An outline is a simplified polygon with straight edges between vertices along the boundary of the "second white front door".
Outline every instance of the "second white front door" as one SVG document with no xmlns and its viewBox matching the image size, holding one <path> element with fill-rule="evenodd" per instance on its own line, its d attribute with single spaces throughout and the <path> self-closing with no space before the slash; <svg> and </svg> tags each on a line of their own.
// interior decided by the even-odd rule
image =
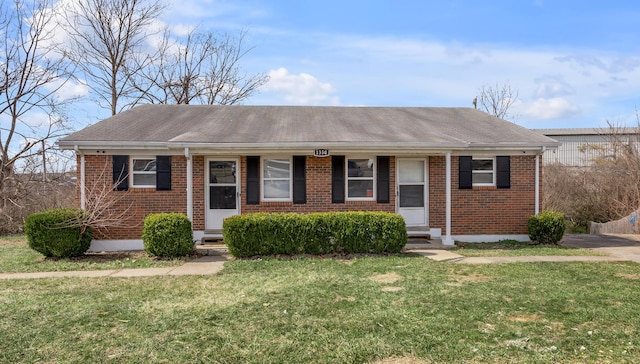
<svg viewBox="0 0 640 364">
<path fill-rule="evenodd" d="M 407 227 L 414 227 L 427 226 L 428 221 L 427 206 L 427 182 L 426 159 L 408 159 L 398 159 L 397 168 L 397 193 L 398 213 L 404 217 Z"/>
<path fill-rule="evenodd" d="M 236 159 L 208 159 L 206 163 L 206 211 L 205 226 L 206 230 L 221 230 L 224 218 L 239 214 L 239 193 L 238 182 L 240 179 L 238 173 L 238 164 Z"/>
</svg>

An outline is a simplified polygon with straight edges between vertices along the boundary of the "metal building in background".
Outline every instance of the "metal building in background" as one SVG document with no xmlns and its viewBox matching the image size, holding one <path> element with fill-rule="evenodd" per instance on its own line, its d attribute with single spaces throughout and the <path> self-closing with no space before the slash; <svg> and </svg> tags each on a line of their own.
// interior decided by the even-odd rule
<svg viewBox="0 0 640 364">
<path fill-rule="evenodd" d="M 543 164 L 550 164 L 558 163 L 563 165 L 579 167 L 588 166 L 593 163 L 594 159 L 602 157 L 614 157 L 616 145 L 633 145 L 637 150 L 640 146 L 640 128 L 624 127 L 626 128 L 574 128 L 552 129 L 533 129 L 533 130 L 558 141 L 562 144 L 556 149 L 547 150 L 543 155 Z"/>
</svg>

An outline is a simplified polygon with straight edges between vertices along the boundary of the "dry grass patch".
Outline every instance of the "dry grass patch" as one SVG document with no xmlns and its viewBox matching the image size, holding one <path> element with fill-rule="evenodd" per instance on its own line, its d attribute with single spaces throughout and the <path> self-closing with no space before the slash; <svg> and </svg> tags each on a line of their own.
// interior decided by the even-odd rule
<svg viewBox="0 0 640 364">
<path fill-rule="evenodd" d="M 13 245 L 23 241 L 26 242 L 26 239 L 24 235 L 2 235 L 4 236 L 0 236 L 0 246 L 4 246 Z"/>
<path fill-rule="evenodd" d="M 640 274 L 630 274 L 622 273 L 618 273 L 614 276 L 621 278 L 623 278 L 631 280 L 636 280 L 640 279 Z"/>
<path fill-rule="evenodd" d="M 412 356 L 406 356 L 402 357 L 393 357 L 381 359 L 370 363 L 371 364 L 429 364 L 433 362 L 422 359 L 416 358 Z"/>
<path fill-rule="evenodd" d="M 454 286 L 458 287 L 463 285 L 467 283 L 473 283 L 488 282 L 493 278 L 483 275 L 473 273 L 475 274 L 463 275 L 456 275 L 451 277 L 452 281 L 445 283 L 450 286 Z"/>
<path fill-rule="evenodd" d="M 391 273 L 381 274 L 369 277 L 369 279 L 375 282 L 379 283 L 388 284 L 392 284 L 397 282 L 403 279 L 403 277 L 394 272 L 389 272 Z"/>
<path fill-rule="evenodd" d="M 537 314 L 525 314 L 521 315 L 516 315 L 506 316 L 509 321 L 525 323 L 534 322 L 547 322 L 547 320 L 543 318 L 542 318 Z"/>
<path fill-rule="evenodd" d="M 352 296 L 344 297 L 340 296 L 336 296 L 336 298 L 332 301 L 335 303 L 345 301 L 351 302 L 355 302 L 356 300 L 356 298 Z"/>
<path fill-rule="evenodd" d="M 400 291 L 404 289 L 403 287 L 391 286 L 386 286 L 381 289 L 381 290 L 385 292 L 396 292 Z"/>
</svg>

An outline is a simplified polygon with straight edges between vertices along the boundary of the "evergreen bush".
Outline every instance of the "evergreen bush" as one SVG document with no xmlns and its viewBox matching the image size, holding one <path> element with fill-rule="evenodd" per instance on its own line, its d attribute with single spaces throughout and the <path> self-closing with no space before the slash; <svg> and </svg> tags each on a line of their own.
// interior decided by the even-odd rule
<svg viewBox="0 0 640 364">
<path fill-rule="evenodd" d="M 82 225 L 83 210 L 76 208 L 57 208 L 31 214 L 26 218 L 24 227 L 29 247 L 34 250 L 48 257 L 54 257 L 61 258 L 78 256 L 82 255 L 89 249 L 92 238 L 92 233 L 90 228 Z"/>
<path fill-rule="evenodd" d="M 352 254 L 357 253 L 400 253 L 408 241 L 404 219 L 400 215 L 382 212 L 337 212 L 335 213 L 314 213 L 308 214 L 286 213 L 259 213 L 233 216 L 226 219 L 223 224 L 223 238 L 232 256 L 239 257 L 246 257 L 260 255 L 293 254 L 311 254 L 316 255 L 334 253 Z"/>
<path fill-rule="evenodd" d="M 564 214 L 553 211 L 542 211 L 537 215 L 531 216 L 528 221 L 527 228 L 528 226 L 529 237 L 532 241 L 541 244 L 558 244 L 563 236 L 566 228 Z"/>
<path fill-rule="evenodd" d="M 191 224 L 190 220 L 185 215 L 178 213 L 158 213 L 147 215 L 144 220 L 144 224 L 142 236 L 145 251 L 151 255 L 163 257 L 175 257 L 186 256 L 192 253 L 195 245 L 193 240 Z"/>
</svg>

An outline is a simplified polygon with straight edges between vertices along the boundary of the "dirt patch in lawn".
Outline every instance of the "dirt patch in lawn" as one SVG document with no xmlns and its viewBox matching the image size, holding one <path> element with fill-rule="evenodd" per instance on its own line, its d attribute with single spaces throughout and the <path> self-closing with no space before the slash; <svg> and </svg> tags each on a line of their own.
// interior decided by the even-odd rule
<svg viewBox="0 0 640 364">
<path fill-rule="evenodd" d="M 547 320 L 543 318 L 536 314 L 525 314 L 521 315 L 515 315 L 507 316 L 507 319 L 514 322 L 520 322 L 524 323 L 531 322 L 546 322 Z"/>
<path fill-rule="evenodd" d="M 369 277 L 369 279 L 375 282 L 386 284 L 391 284 L 399 281 L 402 280 L 402 276 L 401 276 L 394 272 L 389 272 L 391 273 L 381 274 Z"/>
<path fill-rule="evenodd" d="M 393 286 L 386 286 L 381 289 L 381 290 L 385 292 L 396 292 L 400 291 L 404 289 L 403 287 Z"/>
</svg>

